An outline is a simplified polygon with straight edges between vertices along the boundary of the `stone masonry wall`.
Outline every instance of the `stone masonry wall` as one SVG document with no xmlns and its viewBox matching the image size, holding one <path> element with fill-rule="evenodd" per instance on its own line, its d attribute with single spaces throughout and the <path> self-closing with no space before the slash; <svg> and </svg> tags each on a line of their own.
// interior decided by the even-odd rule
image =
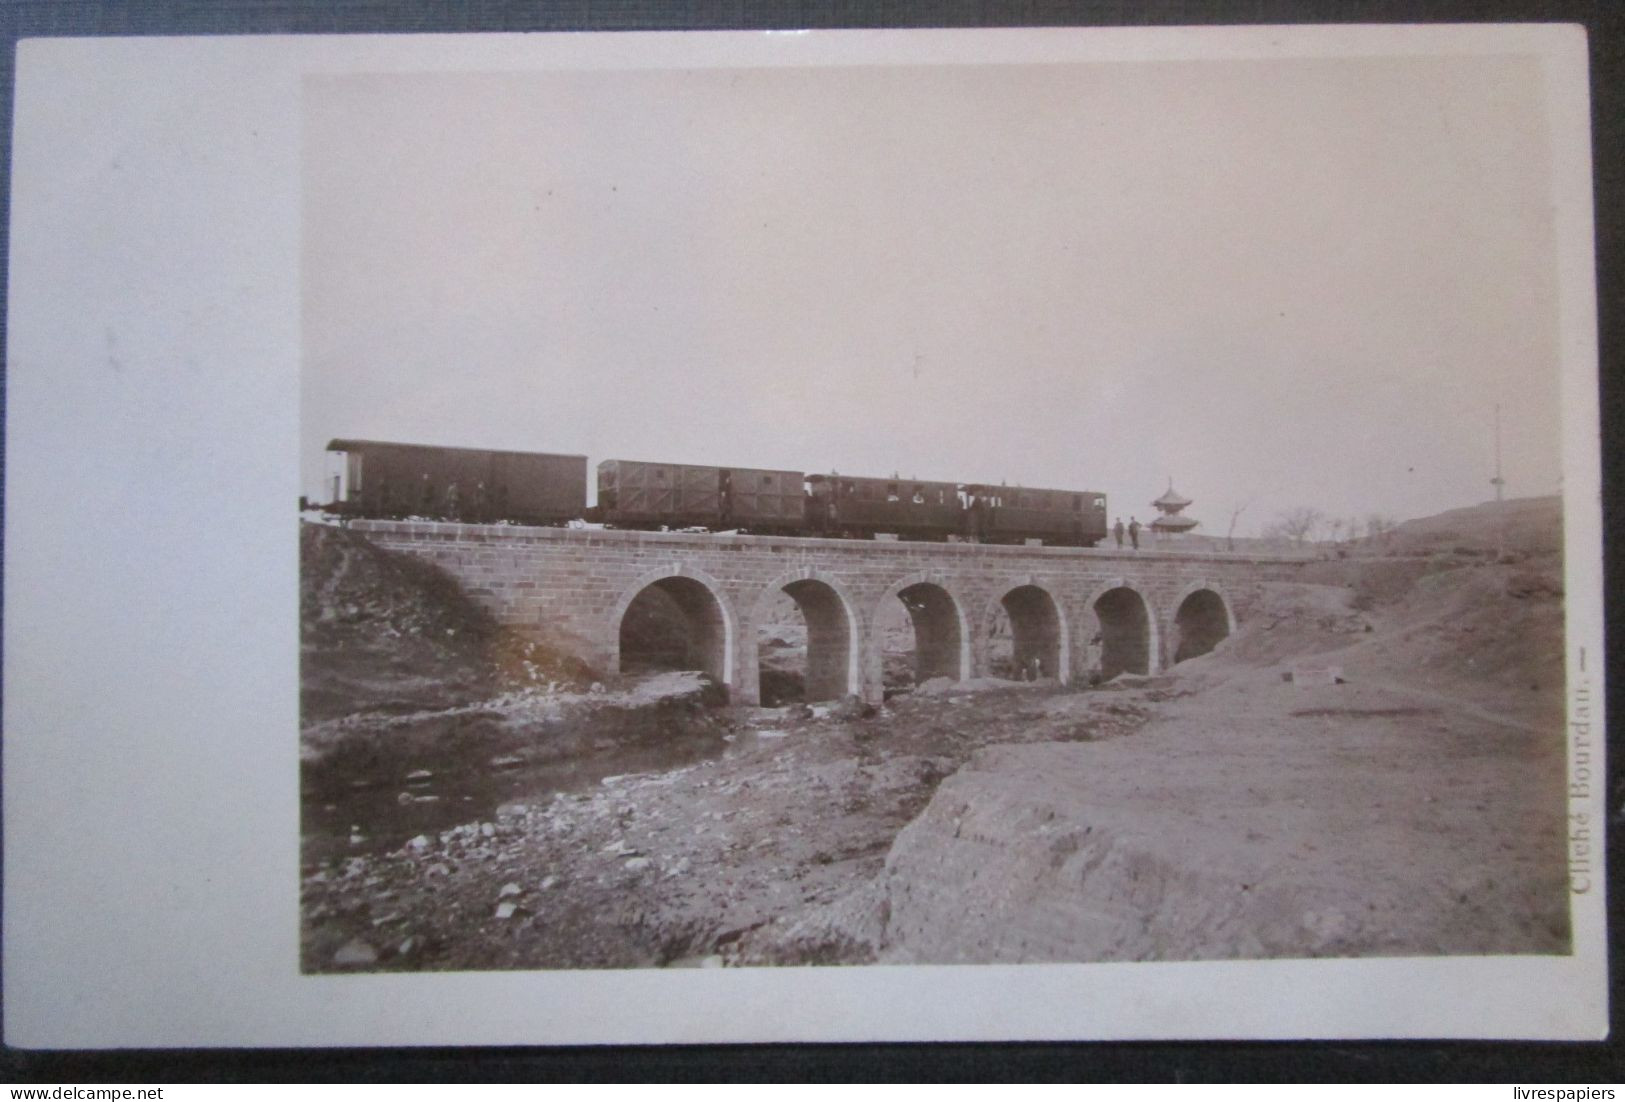
<svg viewBox="0 0 1625 1102">
<path fill-rule="evenodd" d="M 1144 660 L 1151 673 L 1166 666 L 1175 650 L 1177 609 L 1189 594 L 1207 588 L 1223 599 L 1233 629 L 1254 607 L 1260 582 L 1295 579 L 1304 561 L 1211 553 L 815 539 L 358 520 L 353 527 L 382 547 L 419 556 L 445 568 L 502 621 L 572 650 L 601 670 L 618 671 L 621 615 L 640 590 L 664 577 L 686 577 L 702 583 L 719 604 L 725 627 L 712 672 L 729 685 L 734 701 L 751 704 L 759 700 L 757 634 L 776 592 L 797 581 L 811 580 L 829 588 L 851 619 L 846 687 L 870 700 L 880 699 L 882 642 L 875 628 L 877 613 L 901 591 L 922 582 L 941 588 L 958 614 L 959 677 L 984 676 L 989 668 L 987 640 L 1002 598 L 1017 586 L 1034 585 L 1051 596 L 1066 639 L 1063 679 L 1082 677 L 1099 658 L 1095 601 L 1113 588 L 1127 586 L 1145 602 L 1151 627 Z M 952 642 L 947 639 L 921 640 L 922 650 Z"/>
</svg>

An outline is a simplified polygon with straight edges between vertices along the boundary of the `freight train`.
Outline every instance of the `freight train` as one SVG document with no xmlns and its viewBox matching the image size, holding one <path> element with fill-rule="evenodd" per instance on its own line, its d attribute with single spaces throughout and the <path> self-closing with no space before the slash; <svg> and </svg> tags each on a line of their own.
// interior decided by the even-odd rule
<svg viewBox="0 0 1625 1102">
<path fill-rule="evenodd" d="M 1037 541 L 1051 545 L 1092 546 L 1107 535 L 1106 495 L 1097 492 L 808 473 L 797 471 L 604 459 L 597 467 L 598 505 L 587 508 L 587 457 L 337 439 L 326 450 L 343 455 L 343 474 L 335 476 L 328 511 L 342 516 L 384 518 L 422 517 L 473 522 L 555 525 L 581 519 L 617 528 L 728 531 L 770 535 L 1018 543 Z"/>
</svg>

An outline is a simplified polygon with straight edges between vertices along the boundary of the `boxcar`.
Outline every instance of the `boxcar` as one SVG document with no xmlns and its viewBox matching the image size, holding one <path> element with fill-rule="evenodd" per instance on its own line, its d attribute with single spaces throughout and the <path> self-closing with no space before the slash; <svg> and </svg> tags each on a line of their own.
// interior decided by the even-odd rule
<svg viewBox="0 0 1625 1102">
<path fill-rule="evenodd" d="M 545 525 L 582 517 L 586 506 L 586 456 L 416 445 L 361 440 L 335 439 L 326 449 L 346 455 L 341 511 L 353 515 L 377 517 L 420 516 L 482 523 L 500 521 Z"/>
<path fill-rule="evenodd" d="M 952 534 L 969 535 L 960 487 L 957 483 L 894 478 L 890 479 L 817 474 L 808 476 L 809 496 L 809 527 L 818 534 L 832 536 L 871 536 L 877 533 L 890 533 L 917 539 L 945 539 Z"/>
<path fill-rule="evenodd" d="M 796 471 L 646 462 L 610 459 L 598 464 L 598 506 L 601 519 L 615 526 L 633 528 L 670 527 L 738 528 L 752 532 L 798 534 L 805 527 L 805 493 L 803 472 Z"/>
<path fill-rule="evenodd" d="M 1095 492 L 1034 489 L 1019 487 L 973 485 L 966 487 L 973 528 L 978 538 L 987 542 L 1018 542 L 1036 538 L 1048 544 L 1092 546 L 1106 535 L 1106 500 L 1104 495 Z"/>
</svg>

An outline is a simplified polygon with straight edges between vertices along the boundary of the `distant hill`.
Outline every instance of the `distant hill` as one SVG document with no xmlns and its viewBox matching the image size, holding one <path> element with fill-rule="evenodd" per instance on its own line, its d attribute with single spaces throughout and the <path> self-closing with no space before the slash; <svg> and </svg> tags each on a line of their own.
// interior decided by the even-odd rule
<svg viewBox="0 0 1625 1102">
<path fill-rule="evenodd" d="M 1382 538 L 1336 548 L 1321 543 L 1316 550 L 1333 552 L 1303 566 L 1291 582 L 1266 583 L 1236 634 L 1214 653 L 1176 666 L 1180 670 L 1285 664 L 1309 659 L 1341 666 L 1353 682 L 1396 683 L 1453 696 L 1540 724 L 1561 716 L 1563 708 L 1565 597 L 1561 541 L 1561 499 L 1545 497 L 1476 505 L 1405 522 Z"/>
<path fill-rule="evenodd" d="M 1483 503 L 1401 523 L 1382 544 L 1393 552 L 1403 554 L 1459 551 L 1492 552 L 1498 549 L 1525 554 L 1555 553 L 1562 550 L 1562 499 L 1556 495 Z M 1360 541 L 1362 547 L 1371 541 Z"/>
<path fill-rule="evenodd" d="M 1259 554 L 1300 553 L 1314 557 L 1363 556 L 1410 556 L 1453 553 L 1475 555 L 1493 554 L 1498 550 L 1520 555 L 1556 554 L 1562 550 L 1562 499 L 1556 495 L 1482 503 L 1400 523 L 1383 537 L 1345 540 L 1318 539 L 1300 545 L 1280 537 L 1236 537 L 1232 539 L 1200 532 L 1170 540 L 1153 540 L 1151 546 L 1164 550 L 1219 551 Z"/>
</svg>

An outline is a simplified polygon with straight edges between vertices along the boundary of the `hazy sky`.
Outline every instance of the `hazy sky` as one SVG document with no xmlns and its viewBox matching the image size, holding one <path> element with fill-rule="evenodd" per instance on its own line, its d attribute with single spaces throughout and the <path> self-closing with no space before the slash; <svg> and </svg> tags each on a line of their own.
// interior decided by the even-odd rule
<svg viewBox="0 0 1625 1102">
<path fill-rule="evenodd" d="M 1224 535 L 1231 509 L 1249 501 L 1237 534 L 1250 534 L 1287 506 L 1313 505 L 1338 515 L 1420 515 L 1492 497 L 1492 408 L 1500 401 L 1509 496 L 1556 492 L 1559 484 L 1555 253 L 1539 69 L 1530 58 L 1487 57 L 871 68 L 318 77 L 305 82 L 303 459 L 305 492 L 320 494 L 326 440 L 343 436 L 648 459 L 1104 490 L 1113 515 L 1146 517 L 1170 474 L 1209 534 Z"/>
</svg>

